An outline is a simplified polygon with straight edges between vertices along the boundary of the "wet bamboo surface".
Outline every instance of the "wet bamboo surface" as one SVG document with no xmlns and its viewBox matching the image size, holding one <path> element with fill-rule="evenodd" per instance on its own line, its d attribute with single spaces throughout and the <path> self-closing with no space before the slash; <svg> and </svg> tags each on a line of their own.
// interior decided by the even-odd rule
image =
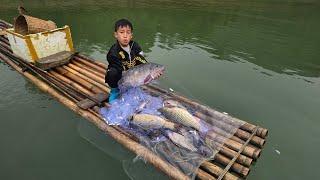
<svg viewBox="0 0 320 180">
<path fill-rule="evenodd" d="M 104 76 L 107 66 L 103 63 L 89 58 L 81 54 L 78 54 L 67 64 L 48 71 L 49 75 L 59 80 L 63 83 L 68 84 L 82 93 L 91 96 L 97 93 L 109 93 L 110 89 L 104 82 Z M 202 179 L 217 179 L 224 169 L 237 154 L 240 149 L 257 126 L 246 122 L 235 132 L 234 136 L 229 139 L 222 145 L 220 150 L 215 156 L 213 160 L 205 162 L 201 165 L 197 172 L 197 178 Z M 194 115 L 208 122 L 213 123 L 216 125 L 212 134 L 216 138 L 220 138 L 227 129 L 234 125 L 232 120 L 227 119 L 234 118 L 204 106 L 183 96 L 171 93 L 158 87 L 151 85 L 153 86 L 145 86 L 144 89 L 154 95 L 160 95 L 173 98 L 188 106 L 199 109 Z M 265 143 L 265 138 L 268 132 L 267 129 L 258 127 L 258 130 L 255 136 L 250 139 L 250 144 L 242 149 L 244 149 L 231 166 L 229 172 L 227 172 L 223 179 L 234 179 L 245 178 L 249 174 L 251 165 L 253 161 L 257 160 L 261 153 L 261 149 Z M 170 166 L 167 162 L 166 165 L 154 163 L 151 157 L 151 163 L 172 178 L 177 179 L 182 179 L 186 176 L 182 176 L 180 171 L 174 172 L 165 169 Z M 75 108 L 77 113 L 82 114 L 86 112 L 90 113 L 89 119 L 93 115 L 95 119 L 99 119 L 101 122 L 94 124 L 104 123 L 102 119 L 98 113 L 96 113 L 98 107 L 95 107 L 86 111 L 77 109 L 72 105 L 73 108 Z M 125 136 L 130 143 L 136 142 L 137 138 L 121 129 L 118 127 L 111 127 L 116 131 Z M 8 40 L 4 36 L 0 36 L 0 48 L 12 53 Z M 66 103 L 62 100 L 58 100 L 66 105 L 66 104 L 70 104 L 71 100 L 64 96 L 59 95 L 68 103 Z M 11 26 L 7 24 L 0 21 L 0 28 Z M 21 71 L 17 65 L 11 64 L 17 71 Z M 5 59 L 4 54 L 0 54 L 1 59 Z M 28 77 L 35 79 L 36 77 L 28 75 Z M 79 101 L 83 99 L 79 97 L 75 99 Z M 150 151 L 144 153 L 154 154 Z M 29 72 L 22 72 L 24 75 Z"/>
</svg>

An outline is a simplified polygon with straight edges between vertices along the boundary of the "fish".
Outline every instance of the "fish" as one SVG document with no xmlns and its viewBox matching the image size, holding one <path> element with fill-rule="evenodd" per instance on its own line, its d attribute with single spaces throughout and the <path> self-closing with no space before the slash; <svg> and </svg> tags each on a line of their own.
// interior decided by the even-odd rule
<svg viewBox="0 0 320 180">
<path fill-rule="evenodd" d="M 168 121 L 161 117 L 155 115 L 147 114 L 134 114 L 131 119 L 131 123 L 145 130 L 156 129 L 165 128 L 169 129 L 174 130 L 177 128 L 177 125 L 169 121 Z"/>
<path fill-rule="evenodd" d="M 185 109 L 187 108 L 184 106 L 179 102 L 171 98 L 167 98 L 169 99 L 165 99 L 163 102 L 163 106 L 166 107 L 172 108 L 173 107 L 177 107 Z"/>
<path fill-rule="evenodd" d="M 147 63 L 136 66 L 126 71 L 123 71 L 122 76 L 118 83 L 119 88 L 123 90 L 126 90 L 130 88 L 137 87 L 147 84 L 156 79 L 157 79 L 164 73 L 165 67 L 162 65 L 149 62 L 151 63 Z"/>
<path fill-rule="evenodd" d="M 199 119 L 195 117 L 191 114 L 185 109 L 177 107 L 164 107 L 159 109 L 159 111 L 168 119 L 172 121 L 183 125 L 189 127 L 193 128 L 199 131 L 200 129 L 201 124 Z"/>
<path fill-rule="evenodd" d="M 182 147 L 188 150 L 193 152 L 197 151 L 197 148 L 191 143 L 190 143 L 186 137 L 182 135 L 175 132 L 169 130 L 165 130 L 164 133 L 173 143 L 180 147 Z"/>
</svg>

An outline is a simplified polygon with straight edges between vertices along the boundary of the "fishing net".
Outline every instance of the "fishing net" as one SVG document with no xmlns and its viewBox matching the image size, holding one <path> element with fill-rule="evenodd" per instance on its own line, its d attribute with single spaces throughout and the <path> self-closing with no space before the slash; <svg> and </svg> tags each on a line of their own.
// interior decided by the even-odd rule
<svg viewBox="0 0 320 180">
<path fill-rule="evenodd" d="M 197 107 L 192 107 L 186 104 L 181 103 L 169 98 L 165 95 L 159 96 L 154 96 L 138 87 L 123 92 L 120 98 L 112 102 L 109 108 L 105 107 L 101 108 L 100 112 L 107 124 L 112 125 L 117 125 L 137 138 L 141 144 L 148 148 L 163 159 L 181 171 L 192 179 L 195 178 L 198 167 L 205 161 L 212 160 L 215 155 L 229 138 L 233 136 L 236 131 L 245 122 L 234 119 L 230 119 L 227 115 L 218 113 L 215 117 L 206 118 Z"/>
</svg>

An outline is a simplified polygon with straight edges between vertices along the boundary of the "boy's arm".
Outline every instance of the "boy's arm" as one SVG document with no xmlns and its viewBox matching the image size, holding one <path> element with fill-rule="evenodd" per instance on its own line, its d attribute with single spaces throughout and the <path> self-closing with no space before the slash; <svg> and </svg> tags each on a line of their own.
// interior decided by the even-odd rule
<svg viewBox="0 0 320 180">
<path fill-rule="evenodd" d="M 118 87 L 117 86 L 117 84 L 120 79 L 122 75 L 123 68 L 122 66 L 122 62 L 113 54 L 109 51 L 107 55 L 108 67 L 105 76 L 105 82 L 112 88 Z"/>
<path fill-rule="evenodd" d="M 112 68 L 116 68 L 117 70 L 121 71 L 123 70 L 122 63 L 120 59 L 114 55 L 109 51 L 107 55 L 108 67 L 108 69 L 112 67 Z"/>
</svg>

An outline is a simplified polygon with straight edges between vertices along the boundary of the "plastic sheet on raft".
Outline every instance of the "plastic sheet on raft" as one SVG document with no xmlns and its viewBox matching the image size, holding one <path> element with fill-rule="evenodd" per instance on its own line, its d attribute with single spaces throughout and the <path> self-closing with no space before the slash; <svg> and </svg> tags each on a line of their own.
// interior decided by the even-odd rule
<svg viewBox="0 0 320 180">
<path fill-rule="evenodd" d="M 181 102 L 176 101 L 168 96 L 153 96 L 139 88 L 132 88 L 121 94 L 120 98 L 111 103 L 111 107 L 107 108 L 101 108 L 101 114 L 109 125 L 119 125 L 122 129 L 135 136 L 141 144 L 148 148 L 163 159 L 181 171 L 192 179 L 196 177 L 196 171 L 204 161 L 212 160 L 217 152 L 221 149 L 226 140 L 233 136 L 236 131 L 244 122 L 233 120 L 229 123 L 227 122 L 229 118 L 223 115 L 218 117 L 214 117 L 214 120 L 202 119 L 196 117 L 194 113 L 198 112 L 200 109 L 195 109 Z M 136 123 L 131 119 L 138 114 L 144 115 L 143 123 Z M 169 109 L 167 113 L 162 110 L 165 108 Z M 153 116 L 146 116 L 146 114 L 151 115 Z"/>
<path fill-rule="evenodd" d="M 163 104 L 162 98 L 152 96 L 145 92 L 140 88 L 136 87 L 138 88 L 132 88 L 121 94 L 120 98 L 119 98 L 115 100 L 111 103 L 111 107 L 109 108 L 104 107 L 100 109 L 100 113 L 104 118 L 107 124 L 112 125 L 128 126 L 129 121 L 128 121 L 131 116 L 137 112 L 144 113 L 160 115 L 160 113 L 156 110 L 162 107 L 162 102 Z"/>
<path fill-rule="evenodd" d="M 169 131 L 171 130 L 155 130 L 147 132 L 143 132 L 142 130 L 136 130 L 140 127 L 131 127 L 131 129 L 127 131 L 139 138 L 140 143 L 162 158 L 165 161 L 177 168 L 191 179 L 195 178 L 197 170 L 201 164 L 205 161 L 210 159 L 216 153 L 207 147 L 202 143 L 201 144 L 201 139 L 195 140 L 198 138 L 192 134 L 195 132 L 193 130 L 186 132 L 185 136 L 181 136 L 177 133 Z M 179 142 L 174 142 L 168 137 L 168 133 L 172 133 L 179 138 L 184 138 L 186 139 Z M 181 145 L 185 140 L 191 144 L 192 147 L 199 147 L 192 150 L 189 148 L 182 147 Z M 144 161 L 142 157 L 137 156 L 134 160 L 135 161 L 140 158 Z M 163 131 L 168 131 L 164 133 Z"/>
</svg>

